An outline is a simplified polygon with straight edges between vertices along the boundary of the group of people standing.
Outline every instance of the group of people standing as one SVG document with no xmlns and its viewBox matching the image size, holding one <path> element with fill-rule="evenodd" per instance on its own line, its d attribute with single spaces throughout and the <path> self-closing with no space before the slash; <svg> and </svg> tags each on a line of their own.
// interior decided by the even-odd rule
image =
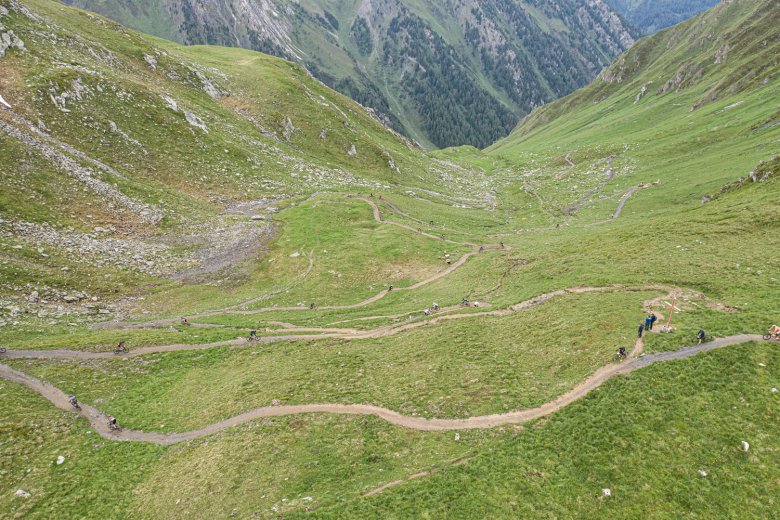
<svg viewBox="0 0 780 520">
<path fill-rule="evenodd" d="M 638 329 L 638 338 L 642 338 L 644 332 L 647 331 L 653 330 L 654 323 L 657 321 L 658 317 L 654 313 L 650 313 L 643 322 L 640 322 Z"/>
</svg>

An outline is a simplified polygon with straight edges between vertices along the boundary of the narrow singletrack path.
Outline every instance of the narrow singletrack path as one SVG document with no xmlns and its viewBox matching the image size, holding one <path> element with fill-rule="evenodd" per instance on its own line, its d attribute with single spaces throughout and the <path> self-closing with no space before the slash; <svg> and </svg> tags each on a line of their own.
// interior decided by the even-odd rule
<svg viewBox="0 0 780 520">
<path fill-rule="evenodd" d="M 146 442 L 168 445 L 204 437 L 247 422 L 263 418 L 306 413 L 329 413 L 353 415 L 374 415 L 394 425 L 417 430 L 430 431 L 476 429 L 487 429 L 503 425 L 524 423 L 553 413 L 578 400 L 597 388 L 612 377 L 632 372 L 659 362 L 683 359 L 708 351 L 742 343 L 761 340 L 761 335 L 742 334 L 717 339 L 713 341 L 683 348 L 676 351 L 658 353 L 637 357 L 642 349 L 642 341 L 638 341 L 629 359 L 619 364 L 610 364 L 599 369 L 584 381 L 556 399 L 537 407 L 498 414 L 472 417 L 464 419 L 430 419 L 404 415 L 385 408 L 363 404 L 311 404 L 261 407 L 190 432 L 172 433 L 159 433 L 125 429 L 113 431 L 108 428 L 107 416 L 92 406 L 82 404 L 80 410 L 76 410 L 70 405 L 66 394 L 55 386 L 0 363 L 0 378 L 23 385 L 37 392 L 61 409 L 80 413 L 102 437 L 112 440 Z"/>
<path fill-rule="evenodd" d="M 266 336 L 260 336 L 253 342 L 243 338 L 200 344 L 179 344 L 133 348 L 129 353 L 115 354 L 111 351 L 107 352 L 93 352 L 57 349 L 47 350 L 17 350 L 9 349 L 3 356 L 10 359 L 65 359 L 80 360 L 133 357 L 151 354 L 178 351 L 203 350 L 218 347 L 249 347 L 285 341 L 308 341 L 328 339 L 351 340 L 371 339 L 392 336 L 406 331 L 447 321 L 485 317 L 504 317 L 543 304 L 554 298 L 570 294 L 613 292 L 622 290 L 645 291 L 660 291 L 675 294 L 679 292 L 679 288 L 658 285 L 634 286 L 575 287 L 557 290 L 536 296 L 503 309 L 445 314 L 435 314 L 433 318 L 378 327 L 374 329 L 361 330 L 308 327 L 284 327 L 279 332 L 286 330 L 293 332 L 320 332 L 320 334 L 297 334 Z M 451 311 L 459 307 L 450 307 Z"/>
<path fill-rule="evenodd" d="M 447 276 L 460 267 L 470 258 L 483 252 L 496 251 L 510 251 L 512 247 L 499 244 L 478 244 L 470 242 L 462 242 L 448 239 L 425 232 L 420 229 L 401 223 L 383 220 L 379 208 L 373 200 L 359 196 L 349 195 L 343 197 L 355 200 L 359 200 L 368 204 L 372 211 L 373 217 L 376 222 L 395 226 L 437 240 L 457 245 L 471 247 L 476 250 L 464 254 L 456 261 L 443 270 L 425 279 L 407 287 L 394 288 L 393 292 L 414 290 Z M 267 307 L 258 309 L 242 310 L 237 308 L 267 299 L 268 295 L 264 296 L 226 307 L 189 315 L 189 320 L 211 317 L 223 314 L 251 315 L 279 311 L 304 311 L 311 310 L 306 306 Z M 143 322 L 106 322 L 93 326 L 99 329 L 133 329 L 156 328 L 163 326 L 172 326 L 179 323 L 179 319 L 170 318 Z M 387 296 L 392 291 L 385 289 L 373 296 L 360 302 L 344 305 L 318 306 L 318 310 L 348 310 L 367 306 Z M 310 273 L 313 267 L 313 251 L 309 256 L 309 267 L 302 275 L 297 278 L 295 285 Z M 281 294 L 285 289 L 272 293 L 272 295 Z"/>
<path fill-rule="evenodd" d="M 628 189 L 622 196 L 619 201 L 613 214 L 607 219 L 590 223 L 584 227 L 590 227 L 604 224 L 612 221 L 620 217 L 623 209 L 629 198 L 635 194 L 639 190 L 647 187 L 647 185 L 639 184 Z"/>
<path fill-rule="evenodd" d="M 561 209 L 566 215 L 572 215 L 583 208 L 588 199 L 596 193 L 602 190 L 608 183 L 614 179 L 615 174 L 613 166 L 613 162 L 618 156 L 618 154 L 612 154 L 607 159 L 607 163 L 606 178 L 596 187 L 588 191 L 573 203 Z"/>
</svg>

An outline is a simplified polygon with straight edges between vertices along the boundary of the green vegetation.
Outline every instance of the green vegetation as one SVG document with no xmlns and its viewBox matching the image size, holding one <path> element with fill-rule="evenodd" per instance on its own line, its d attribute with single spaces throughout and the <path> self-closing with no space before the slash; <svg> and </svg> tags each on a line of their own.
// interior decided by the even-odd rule
<svg viewBox="0 0 780 520">
<path fill-rule="evenodd" d="M 678 518 L 682 511 L 691 516 L 744 517 L 773 517 L 780 511 L 774 498 L 778 493 L 776 453 L 780 446 L 774 432 L 778 414 L 778 396 L 769 390 L 779 376 L 780 351 L 768 346 L 748 345 L 679 362 L 657 366 L 608 383 L 598 392 L 547 419 L 539 421 L 465 464 L 392 489 L 378 496 L 323 508 L 315 516 L 326 518 L 406 518 L 433 517 L 463 518 L 494 517 L 585 518 L 600 516 L 619 518 Z M 741 447 L 742 440 L 751 446 L 746 454 Z M 611 490 L 611 497 L 603 497 L 603 488 Z"/>
<path fill-rule="evenodd" d="M 558 98 L 586 84 L 602 68 L 633 42 L 631 32 L 609 7 L 573 0 L 560 0 L 556 2 L 507 2 L 492 0 L 475 5 L 451 0 L 441 2 L 410 0 L 365 8 L 357 1 L 308 0 L 300 3 L 282 0 L 238 6 L 214 0 L 203 1 L 197 6 L 174 0 L 67 0 L 70 4 L 98 12 L 137 29 L 185 43 L 236 46 L 264 52 L 302 63 L 321 81 L 373 110 L 394 128 L 429 148 L 468 144 L 483 147 L 508 134 L 518 118 L 535 107 Z"/>
<path fill-rule="evenodd" d="M 622 15 L 633 25 L 638 28 L 645 34 L 651 34 L 659 30 L 679 23 L 715 5 L 718 0 L 688 0 L 681 2 L 674 0 L 609 0 L 606 2 Z"/>
<path fill-rule="evenodd" d="M 0 284 L 0 344 L 10 350 L 0 361 L 0 511 L 12 517 L 156 518 L 317 516 L 339 518 L 678 517 L 683 510 L 693 516 L 778 517 L 777 482 L 778 349 L 776 344 L 749 342 L 614 377 L 576 402 L 531 423 L 474 430 L 426 431 L 392 425 L 377 416 L 302 414 L 254 420 L 169 446 L 101 438 L 83 416 L 56 408 L 33 390 L 7 380 L 8 367 L 41 379 L 118 419 L 125 431 L 182 432 L 202 428 L 260 407 L 315 404 L 381 405 L 408 418 L 464 419 L 548 404 L 612 363 L 616 348 L 635 346 L 636 327 L 650 309 L 665 316 L 676 295 L 672 332 L 645 335 L 645 353 L 672 351 L 691 344 L 699 327 L 716 337 L 761 333 L 778 320 L 780 195 L 776 1 L 726 2 L 692 20 L 641 41 L 585 88 L 530 113 L 508 137 L 483 150 L 466 146 L 427 153 L 387 128 L 369 111 L 321 84 L 293 63 L 246 50 L 171 44 L 48 0 L 0 1 L 0 32 L 22 39 L 0 60 L 0 93 L 12 108 L 0 112 Z M 417 1 L 398 22 L 398 56 L 415 47 L 423 67 L 441 75 L 430 49 L 458 49 L 446 17 L 432 15 Z M 331 1 L 316 23 L 346 40 L 353 26 L 344 6 Z M 534 23 L 562 39 L 561 21 L 538 2 L 527 2 Z M 123 339 L 137 355 L 100 357 Z M 424 34 L 433 27 L 431 47 L 404 40 L 410 34 Z M 455 127 L 476 118 L 452 108 Z M 402 481 L 367 498 L 362 495 L 398 480 Z M 312 12 L 309 0 L 296 13 Z M 388 85 L 401 98 L 410 92 Z"/>
</svg>

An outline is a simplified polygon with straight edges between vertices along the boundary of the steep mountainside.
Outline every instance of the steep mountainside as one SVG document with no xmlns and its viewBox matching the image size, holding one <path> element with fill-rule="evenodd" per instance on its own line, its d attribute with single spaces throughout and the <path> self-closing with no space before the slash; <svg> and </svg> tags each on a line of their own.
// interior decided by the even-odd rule
<svg viewBox="0 0 780 520">
<path fill-rule="evenodd" d="M 101 282 L 103 275 L 128 281 L 203 278 L 252 257 L 275 232 L 271 221 L 279 201 L 321 190 L 378 190 L 390 183 L 446 190 L 459 170 L 429 158 L 408 140 L 388 130 L 369 111 L 311 78 L 303 68 L 288 61 L 240 49 L 186 47 L 138 34 L 104 18 L 45 0 L 23 2 L 0 1 L 0 182 L 1 297 L 19 290 L 51 292 L 50 305 L 56 305 L 69 290 L 104 297 L 108 290 Z"/>
<path fill-rule="evenodd" d="M 780 252 L 780 4 L 775 0 L 734 0 L 639 42 L 587 87 L 529 113 L 511 135 L 484 151 L 468 146 L 426 152 L 382 124 L 372 112 L 317 81 L 299 64 L 244 49 L 182 45 L 145 35 L 53 0 L 0 0 L 0 509 L 2 518 L 51 519 L 333 518 L 354 519 L 680 518 L 779 518 L 780 343 L 760 338 L 778 318 Z M 368 18 L 353 29 L 362 49 L 376 51 Z M 653 330 L 638 332 L 651 313 L 662 319 Z M 135 11 L 152 24 L 160 18 Z M 407 41 L 408 28 L 392 34 Z"/>
<path fill-rule="evenodd" d="M 492 150 L 508 149 L 530 140 L 547 142 L 552 135 L 565 136 L 564 129 L 577 127 L 580 117 L 593 118 L 595 113 L 602 115 L 598 121 L 601 139 L 606 121 L 617 121 L 622 124 L 637 123 L 635 130 L 651 129 L 661 117 L 688 120 L 708 114 L 711 106 L 732 98 L 737 105 L 725 109 L 732 110 L 754 97 L 776 92 L 780 51 L 780 41 L 777 36 L 777 23 L 780 7 L 776 2 L 753 0 L 733 0 L 724 2 L 689 21 L 667 29 L 649 38 L 643 39 L 619 58 L 586 88 L 537 110 L 522 120 L 515 131 L 506 139 L 493 146 Z M 765 107 L 770 113 L 778 108 L 770 103 Z M 767 125 L 756 130 L 773 128 L 772 118 Z"/>
<path fill-rule="evenodd" d="M 635 27 L 639 29 L 645 34 L 651 34 L 659 30 L 681 22 L 717 4 L 719 0 L 606 0 L 608 4 L 622 15 Z"/>
<path fill-rule="evenodd" d="M 93 10 L 136 28 L 188 44 L 206 43 L 255 49 L 303 63 L 320 80 L 372 108 L 392 126 L 427 146 L 471 144 L 482 148 L 506 134 L 521 116 L 542 104 L 558 98 L 586 84 L 618 54 L 634 42 L 631 34 L 617 15 L 601 0 L 460 1 L 364 0 L 308 0 L 300 2 L 285 0 L 68 0 L 75 5 Z"/>
</svg>

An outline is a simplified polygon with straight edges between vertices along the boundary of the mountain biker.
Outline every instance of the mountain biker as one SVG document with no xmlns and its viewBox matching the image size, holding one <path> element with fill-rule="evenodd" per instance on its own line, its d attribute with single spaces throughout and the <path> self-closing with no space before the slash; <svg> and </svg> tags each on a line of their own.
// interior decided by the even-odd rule
<svg viewBox="0 0 780 520">
<path fill-rule="evenodd" d="M 705 329 L 699 329 L 697 336 L 698 343 L 701 344 L 704 339 L 706 338 L 706 334 L 704 330 Z"/>
<path fill-rule="evenodd" d="M 617 353 L 620 358 L 625 358 L 627 357 L 627 353 L 625 348 L 624 347 L 620 347 Z"/>
<path fill-rule="evenodd" d="M 182 317 L 181 320 L 181 325 L 186 326 L 190 326 L 191 324 L 187 319 L 186 317 Z"/>
<path fill-rule="evenodd" d="M 257 330 L 250 330 L 249 335 L 249 340 L 252 341 L 257 339 Z"/>
<path fill-rule="evenodd" d="M 80 407 L 76 397 L 73 395 L 68 396 L 68 398 L 69 403 L 74 407 L 74 408 L 79 409 Z"/>
<path fill-rule="evenodd" d="M 112 430 L 118 430 L 119 428 L 116 419 L 112 416 L 108 416 L 108 425 L 111 431 Z"/>
<path fill-rule="evenodd" d="M 128 350 L 126 346 L 125 347 L 125 342 L 124 340 L 119 342 L 115 350 L 118 352 L 128 352 Z"/>
<path fill-rule="evenodd" d="M 310 306 L 310 310 L 314 310 L 316 309 L 316 305 L 315 303 L 311 303 Z"/>
<path fill-rule="evenodd" d="M 388 290 L 388 292 L 391 292 L 393 289 L 393 285 L 389 285 Z"/>
<path fill-rule="evenodd" d="M 432 306 L 432 310 L 434 311 L 438 311 L 440 308 L 438 304 L 437 303 L 433 303 Z"/>
<path fill-rule="evenodd" d="M 504 249 L 505 245 L 504 247 L 504 244 L 502 240 L 500 243 L 500 249 Z"/>
<path fill-rule="evenodd" d="M 774 325 L 770 327 L 769 332 L 770 336 L 776 339 L 780 339 L 780 326 Z"/>
</svg>

